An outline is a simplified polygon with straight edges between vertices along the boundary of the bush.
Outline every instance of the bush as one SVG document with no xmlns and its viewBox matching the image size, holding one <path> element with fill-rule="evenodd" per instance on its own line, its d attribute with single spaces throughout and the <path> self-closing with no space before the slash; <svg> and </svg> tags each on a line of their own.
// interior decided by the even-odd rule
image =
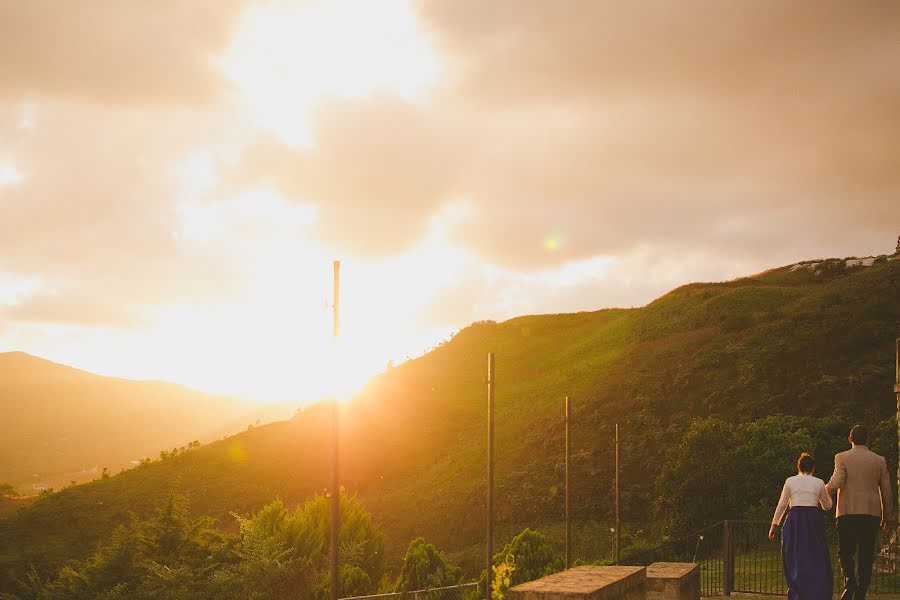
<svg viewBox="0 0 900 600">
<path fill-rule="evenodd" d="M 492 557 L 493 572 L 491 580 L 492 597 L 496 591 L 502 595 L 510 587 L 546 576 L 564 570 L 564 560 L 553 548 L 542 533 L 527 528 L 505 545 L 503 549 Z M 477 592 L 470 593 L 465 600 L 475 600 L 479 597 L 484 598 L 488 583 L 486 572 L 482 570 Z"/>
<path fill-rule="evenodd" d="M 12 484 L 8 483 L 0 483 L 0 496 L 19 496 L 20 494 L 18 490 Z"/>
<path fill-rule="evenodd" d="M 817 455 L 816 475 L 828 480 L 833 469 L 834 453 L 847 448 L 846 433 L 850 426 L 832 416 L 819 419 L 777 415 L 738 424 L 734 424 L 713 418 L 695 420 L 677 445 L 670 449 L 657 481 L 658 506 L 661 511 L 666 533 L 676 540 L 717 521 L 773 512 L 785 478 L 796 473 L 796 460 L 801 452 L 807 451 Z"/>
<path fill-rule="evenodd" d="M 419 537 L 411 542 L 405 555 L 396 587 L 396 591 L 408 591 L 448 586 L 459 583 L 461 571 L 458 567 L 447 564 L 441 554 L 434 545 Z"/>
<path fill-rule="evenodd" d="M 503 600 L 509 588 L 512 584 L 513 577 L 516 569 L 516 565 L 514 556 L 510 554 L 506 558 L 501 564 L 492 567 L 493 573 L 491 596 L 493 600 Z"/>
<path fill-rule="evenodd" d="M 277 499 L 249 517 L 237 517 L 240 531 L 235 535 L 224 535 L 215 530 L 213 520 L 207 517 L 191 519 L 187 498 L 173 493 L 145 522 L 133 517 L 129 523 L 118 527 L 88 560 L 68 562 L 51 581 L 44 582 L 33 572 L 21 585 L 21 596 L 9 595 L 4 598 L 39 598 L 46 600 L 78 598 L 135 599 L 239 598 L 243 600 L 276 600 L 312 596 L 317 592 L 328 595 L 328 538 L 330 508 L 325 497 L 317 496 L 291 512 Z M 369 594 L 383 573 L 383 534 L 355 497 L 341 496 L 341 596 Z"/>
</svg>

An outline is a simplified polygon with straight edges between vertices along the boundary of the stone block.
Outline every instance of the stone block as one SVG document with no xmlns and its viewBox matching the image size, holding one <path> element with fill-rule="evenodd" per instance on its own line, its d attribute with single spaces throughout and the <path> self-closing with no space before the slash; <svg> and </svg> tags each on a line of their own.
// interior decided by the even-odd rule
<svg viewBox="0 0 900 600">
<path fill-rule="evenodd" d="M 700 565 L 696 563 L 670 563 L 662 562 L 650 565 L 647 569 L 647 600 L 699 600 L 701 591 L 700 570 Z"/>
<path fill-rule="evenodd" d="M 530 582 L 515 586 L 508 591 L 507 596 L 508 600 L 646 600 L 646 568 L 631 566 L 591 566 L 587 565 L 573 568 Z"/>
</svg>

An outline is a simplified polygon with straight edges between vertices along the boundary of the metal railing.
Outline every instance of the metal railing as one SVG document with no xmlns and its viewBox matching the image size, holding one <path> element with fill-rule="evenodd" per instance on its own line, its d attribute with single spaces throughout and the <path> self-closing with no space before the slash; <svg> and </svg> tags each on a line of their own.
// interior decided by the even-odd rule
<svg viewBox="0 0 900 600">
<path fill-rule="evenodd" d="M 655 562 L 692 562 L 701 564 L 701 596 L 721 595 L 723 591 L 723 576 L 726 570 L 723 566 L 723 546 L 724 522 L 719 522 L 684 538 L 665 543 L 655 548 L 623 556 L 622 563 L 629 565 L 649 565 Z"/>
<path fill-rule="evenodd" d="M 478 589 L 478 582 L 472 582 L 472 583 L 410 591 L 395 592 L 342 598 L 341 600 L 464 600 L 469 593 Z"/>
<path fill-rule="evenodd" d="M 664 544 L 656 548 L 624 557 L 624 564 L 645 565 L 660 561 L 695 562 L 701 565 L 701 596 L 729 595 L 734 592 L 756 594 L 783 595 L 787 592 L 779 542 L 767 539 L 769 523 L 758 521 L 727 520 L 715 524 L 682 539 Z M 900 529 L 894 527 L 881 532 L 877 543 L 871 583 L 868 592 L 869 596 L 900 595 Z M 843 579 L 837 558 L 838 548 L 838 536 L 833 522 L 826 520 L 826 534 L 832 565 L 835 592 L 843 587 Z"/>
</svg>

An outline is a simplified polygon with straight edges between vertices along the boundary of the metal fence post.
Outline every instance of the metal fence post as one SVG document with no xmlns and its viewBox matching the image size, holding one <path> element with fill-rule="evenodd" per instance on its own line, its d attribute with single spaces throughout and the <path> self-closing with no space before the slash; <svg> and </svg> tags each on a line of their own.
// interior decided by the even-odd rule
<svg viewBox="0 0 900 600">
<path fill-rule="evenodd" d="M 900 336 L 895 341 L 895 376 L 894 391 L 896 398 L 897 415 L 898 437 L 898 455 L 900 455 Z M 900 482 L 900 462 L 898 462 L 898 482 Z M 900 502 L 898 502 L 898 508 L 900 508 Z M 900 483 L 898 483 L 898 487 L 900 487 Z"/>
<path fill-rule="evenodd" d="M 340 597 L 339 582 L 339 544 L 340 522 L 340 480 L 339 475 L 340 413 L 339 402 L 336 396 L 333 400 L 332 429 L 332 467 L 330 541 L 330 594 L 331 600 L 336 600 Z M 333 336 L 336 341 L 339 335 L 340 285 L 340 261 L 336 259 L 333 263 L 334 308 L 333 319 Z"/>
<path fill-rule="evenodd" d="M 724 520 L 723 525 L 722 548 L 722 587 L 724 596 L 730 596 L 734 589 L 734 547 L 733 524 L 730 520 Z"/>
<path fill-rule="evenodd" d="M 486 600 L 491 600 L 491 583 L 493 579 L 492 565 L 493 549 L 494 503 L 494 400 L 495 378 L 495 355 L 491 351 L 488 355 L 488 373 L 487 377 L 488 397 L 488 453 L 487 460 L 488 464 L 487 485 L 487 520 L 486 543 Z"/>
<path fill-rule="evenodd" d="M 565 398 L 565 569 L 571 568 L 572 562 L 571 552 L 572 546 L 571 518 L 570 507 L 570 425 L 569 398 L 567 395 Z"/>
<path fill-rule="evenodd" d="M 621 522 L 620 517 L 620 467 L 619 444 L 619 426 L 617 422 L 615 425 L 615 537 L 614 544 L 615 542 L 614 564 L 619 565 L 620 561 Z"/>
</svg>

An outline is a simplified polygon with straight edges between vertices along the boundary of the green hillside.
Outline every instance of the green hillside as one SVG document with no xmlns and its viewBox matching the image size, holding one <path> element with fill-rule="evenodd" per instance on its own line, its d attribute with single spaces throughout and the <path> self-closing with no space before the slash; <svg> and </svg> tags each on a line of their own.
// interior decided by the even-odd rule
<svg viewBox="0 0 900 600">
<path fill-rule="evenodd" d="M 659 533 L 659 520 L 654 518 L 657 479 L 669 449 L 677 444 L 695 417 L 717 417 L 735 423 L 777 414 L 822 417 L 878 424 L 894 414 L 893 380 L 894 342 L 900 322 L 900 260 L 880 260 L 870 267 L 848 268 L 843 260 L 824 261 L 815 268 L 783 268 L 729 282 L 691 284 L 675 290 L 644 307 L 560 315 L 525 316 L 501 323 L 479 322 L 460 331 L 450 342 L 373 380 L 364 392 L 342 409 L 342 480 L 384 527 L 388 565 L 396 564 L 409 541 L 421 535 L 463 563 L 470 577 L 478 572 L 485 517 L 485 355 L 492 350 L 497 356 L 496 423 L 497 542 L 526 526 L 558 533 L 563 514 L 563 396 L 572 398 L 573 508 L 583 532 L 611 515 L 612 426 L 621 423 L 624 519 L 630 528 Z M 227 439 L 40 499 L 0 523 L 0 588 L 32 564 L 48 573 L 67 558 L 85 555 L 131 512 L 148 516 L 171 489 L 188 495 L 193 512 L 215 516 L 225 529 L 236 527 L 229 512 L 247 513 L 278 497 L 291 506 L 322 490 L 328 483 L 328 411 L 313 406 L 289 421 L 254 428 Z M 587 534 L 576 531 L 576 544 L 588 544 Z"/>
<path fill-rule="evenodd" d="M 98 375 L 52 362 L 20 352 L 0 353 L 0 406 L 4 415 L 0 422 L 0 483 L 12 483 L 24 494 L 35 494 L 34 487 L 40 485 L 59 488 L 73 481 L 82 482 L 100 477 L 104 467 L 115 473 L 146 456 L 156 457 L 161 449 L 184 445 L 192 440 L 212 440 L 240 430 L 264 414 L 259 406 L 238 398 L 206 394 L 170 383 L 151 381 L 134 381 Z M 292 412 L 281 407 L 270 407 L 283 416 Z"/>
</svg>

